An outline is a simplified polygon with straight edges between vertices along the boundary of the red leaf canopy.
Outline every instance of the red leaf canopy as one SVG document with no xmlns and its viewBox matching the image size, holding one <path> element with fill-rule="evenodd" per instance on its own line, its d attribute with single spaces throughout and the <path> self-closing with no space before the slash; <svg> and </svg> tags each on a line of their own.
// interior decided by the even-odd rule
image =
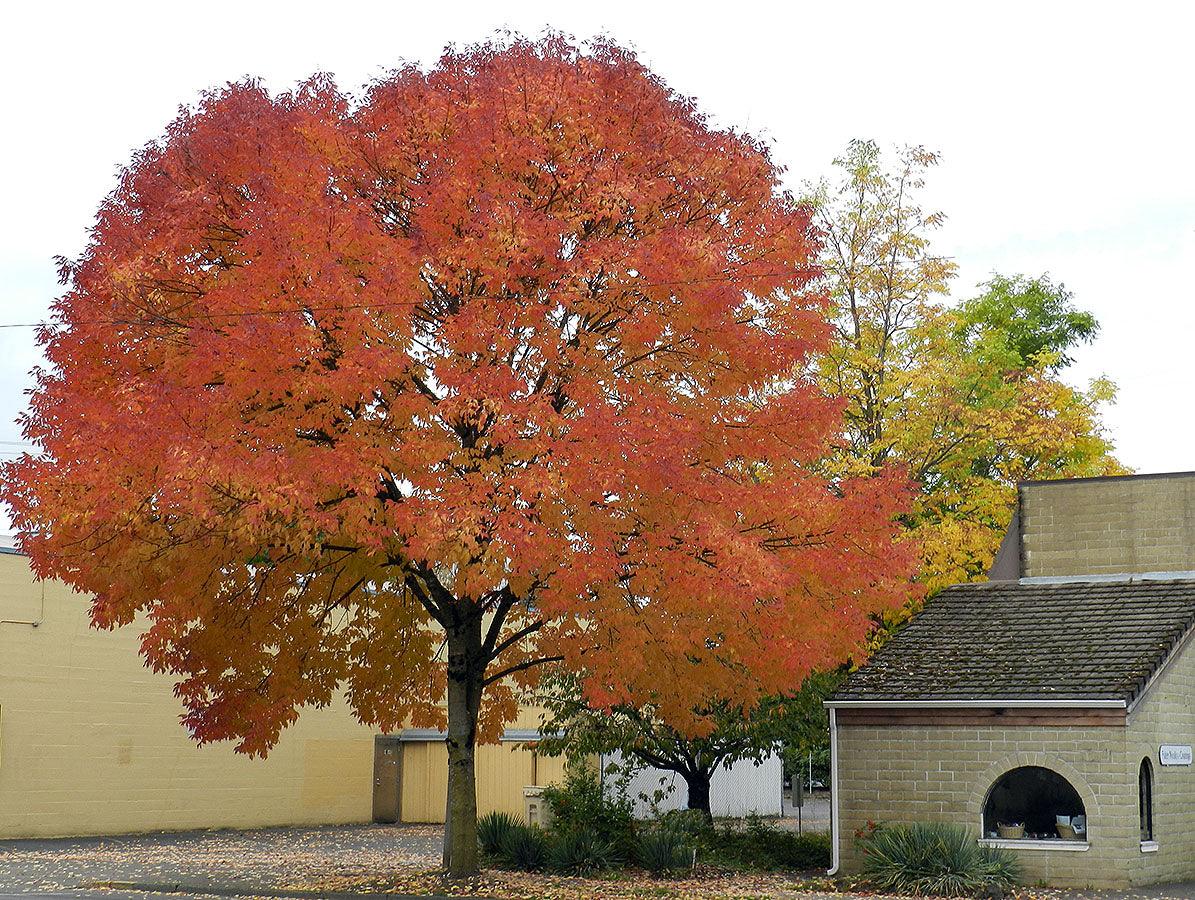
<svg viewBox="0 0 1195 900">
<path fill-rule="evenodd" d="M 188 725 L 200 740 L 236 738 L 247 752 L 265 752 L 303 705 L 326 703 L 343 686 L 360 718 L 384 728 L 443 722 L 443 626 L 477 614 L 492 623 L 486 733 L 514 712 L 513 679 L 534 683 L 538 659 L 562 657 L 599 704 L 653 702 L 676 722 L 706 697 L 742 700 L 798 684 L 811 667 L 838 664 L 864 640 L 872 613 L 900 602 L 908 588 L 909 554 L 892 540 L 904 491 L 891 477 L 832 485 L 816 471 L 841 412 L 805 375 L 828 336 L 823 297 L 812 289 L 810 213 L 779 189 L 777 169 L 758 141 L 714 127 L 624 50 L 608 44 L 581 51 L 558 37 L 449 52 L 431 72 L 403 68 L 353 102 L 322 77 L 276 98 L 251 81 L 212 93 L 135 158 L 100 211 L 86 253 L 63 267 L 67 288 L 41 338 L 51 366 L 39 375 L 25 432 L 45 453 L 8 465 L 3 489 L 37 570 L 95 595 L 93 620 L 107 627 L 148 614 L 143 651 L 150 666 L 177 674 Z"/>
</svg>

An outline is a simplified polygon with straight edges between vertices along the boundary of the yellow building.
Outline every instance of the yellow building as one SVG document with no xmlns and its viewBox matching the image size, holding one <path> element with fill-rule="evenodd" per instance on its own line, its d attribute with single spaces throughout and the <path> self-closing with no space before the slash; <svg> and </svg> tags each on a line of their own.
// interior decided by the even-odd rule
<svg viewBox="0 0 1195 900">
<path fill-rule="evenodd" d="M 111 633 L 90 628 L 87 599 L 60 582 L 36 582 L 26 557 L 7 547 L 0 548 L 0 838 L 97 834 L 197 828 L 382 821 L 443 822 L 447 751 L 437 734 L 412 730 L 386 738 L 357 722 L 344 702 L 304 713 L 265 760 L 249 760 L 226 744 L 197 747 L 179 723 L 181 704 L 172 694 L 173 680 L 143 668 L 138 652 L 140 633 L 135 624 Z M 508 730 L 502 744 L 478 748 L 478 800 L 480 812 L 499 809 L 522 813 L 524 786 L 549 783 L 560 775 L 561 761 L 537 758 L 525 744 L 536 737 L 537 713 L 528 709 Z"/>
</svg>

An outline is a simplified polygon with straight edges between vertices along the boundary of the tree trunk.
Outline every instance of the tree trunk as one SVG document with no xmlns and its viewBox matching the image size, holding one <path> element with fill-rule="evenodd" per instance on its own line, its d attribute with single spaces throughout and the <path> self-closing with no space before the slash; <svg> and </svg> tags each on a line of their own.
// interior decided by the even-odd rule
<svg viewBox="0 0 1195 900">
<path fill-rule="evenodd" d="M 687 807 L 704 813 L 706 819 L 712 822 L 712 814 L 710 800 L 711 773 L 707 770 L 701 769 L 694 769 L 682 773 L 688 789 L 688 798 Z"/>
<path fill-rule="evenodd" d="M 448 632 L 448 730 L 447 735 L 448 769 L 444 851 L 444 867 L 451 878 L 469 877 L 479 872 L 475 767 L 475 753 L 477 726 L 484 675 L 484 664 L 481 660 L 481 621 L 480 617 Z"/>
</svg>

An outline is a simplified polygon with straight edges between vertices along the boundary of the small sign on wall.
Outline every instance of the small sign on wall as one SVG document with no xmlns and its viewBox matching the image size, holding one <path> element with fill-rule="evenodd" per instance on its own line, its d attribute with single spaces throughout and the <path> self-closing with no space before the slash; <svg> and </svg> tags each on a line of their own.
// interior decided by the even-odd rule
<svg viewBox="0 0 1195 900">
<path fill-rule="evenodd" d="M 1186 745 L 1161 745 L 1159 755 L 1160 763 L 1164 766 L 1190 766 L 1193 762 L 1193 753 L 1192 746 Z"/>
</svg>

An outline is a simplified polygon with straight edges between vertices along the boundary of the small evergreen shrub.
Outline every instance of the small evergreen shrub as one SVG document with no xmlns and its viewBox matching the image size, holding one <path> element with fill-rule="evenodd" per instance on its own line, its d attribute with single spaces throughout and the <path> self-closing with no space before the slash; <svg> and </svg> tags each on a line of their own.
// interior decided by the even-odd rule
<svg viewBox="0 0 1195 900">
<path fill-rule="evenodd" d="M 865 857 L 864 872 L 870 883 L 879 889 L 919 895 L 968 896 L 993 887 L 1006 888 L 1016 883 L 1020 874 L 1019 865 L 1013 853 L 1001 848 L 981 847 L 967 828 L 945 823 L 917 823 L 912 825 L 881 827 L 860 840 Z"/>
<path fill-rule="evenodd" d="M 477 829 L 479 846 L 483 853 L 492 856 L 500 854 L 505 838 L 513 829 L 523 825 L 520 818 L 505 812 L 495 811 L 486 814 L 479 819 Z"/>
<path fill-rule="evenodd" d="M 662 874 L 686 868 L 690 865 L 692 849 L 686 842 L 684 836 L 677 830 L 661 827 L 645 833 L 639 838 L 637 853 L 638 863 L 652 873 Z"/>
<path fill-rule="evenodd" d="M 538 871 L 546 868 L 549 858 L 549 846 L 547 838 L 540 829 L 522 824 L 517 824 L 504 835 L 498 854 L 499 859 L 505 867 L 526 871 Z"/>
<path fill-rule="evenodd" d="M 577 828 L 557 834 L 550 847 L 549 860 L 551 868 L 560 872 L 577 875 L 582 875 L 610 868 L 620 861 L 614 846 L 595 830 L 590 828 Z"/>
<path fill-rule="evenodd" d="M 602 840 L 611 845 L 618 856 L 629 859 L 634 853 L 636 825 L 631 801 L 623 791 L 604 790 L 597 773 L 583 764 L 570 764 L 566 769 L 564 783 L 543 788 L 543 798 L 550 805 L 553 814 L 552 831 L 561 836 L 577 831 L 593 831 Z"/>
</svg>

